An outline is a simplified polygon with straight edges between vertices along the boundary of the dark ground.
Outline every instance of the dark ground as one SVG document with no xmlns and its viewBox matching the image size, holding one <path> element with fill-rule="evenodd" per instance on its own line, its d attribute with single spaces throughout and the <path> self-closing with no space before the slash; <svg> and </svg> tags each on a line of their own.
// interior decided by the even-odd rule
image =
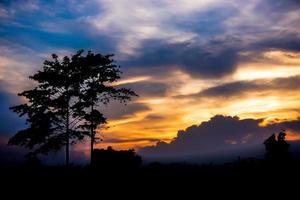
<svg viewBox="0 0 300 200">
<path fill-rule="evenodd" d="M 101 197 L 105 196 L 110 197 L 122 195 L 124 199 L 128 197 L 139 197 L 142 199 L 152 196 L 160 197 L 159 194 L 171 196 L 183 195 L 187 197 L 191 195 L 197 195 L 197 199 L 211 199 L 203 197 L 206 195 L 212 196 L 235 197 L 242 199 L 250 196 L 260 199 L 263 195 L 267 195 L 269 199 L 274 196 L 278 197 L 282 196 L 283 199 L 300 199 L 292 193 L 297 194 L 300 188 L 300 160 L 292 160 L 285 162 L 267 162 L 262 160 L 248 159 L 222 165 L 205 165 L 175 164 L 163 165 L 156 163 L 141 167 L 126 169 L 119 166 L 92 169 L 88 167 L 47 167 L 43 166 L 35 167 L 24 166 L 12 167 L 2 167 L 1 172 L 1 190 L 11 196 L 15 195 L 32 196 L 42 193 L 44 196 L 39 197 L 51 196 L 58 197 L 64 194 L 77 197 L 81 195 L 86 196 L 95 195 Z"/>
</svg>

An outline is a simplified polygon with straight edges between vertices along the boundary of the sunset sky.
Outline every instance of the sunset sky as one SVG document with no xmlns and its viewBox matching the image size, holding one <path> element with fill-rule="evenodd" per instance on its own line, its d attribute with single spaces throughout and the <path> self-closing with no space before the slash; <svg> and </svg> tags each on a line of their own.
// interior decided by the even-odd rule
<svg viewBox="0 0 300 200">
<path fill-rule="evenodd" d="M 63 56 L 72 54 L 81 49 L 104 53 L 115 53 L 115 59 L 123 72 L 122 78 L 116 85 L 131 88 L 140 96 L 125 106 L 114 102 L 106 107 L 100 108 L 108 118 L 108 129 L 100 129 L 103 140 L 98 146 L 103 147 L 110 145 L 116 148 L 139 148 L 155 144 L 160 141 L 169 142 L 186 128 L 207 121 L 214 123 L 214 115 L 239 116 L 231 120 L 243 121 L 245 119 L 252 119 L 261 126 L 267 127 L 290 122 L 296 122 L 300 116 L 300 3 L 296 0 L 160 0 L 53 0 L 46 1 L 31 0 L 14 1 L 2 0 L 0 5 L 0 135 L 3 141 L 14 134 L 19 129 L 24 127 L 24 121 L 9 111 L 8 107 L 25 100 L 17 97 L 16 93 L 31 87 L 33 83 L 27 77 L 42 67 L 42 62 L 53 53 Z M 300 139 L 300 126 L 291 129 L 287 127 L 288 139 Z M 224 138 L 224 142 L 230 144 L 247 143 L 248 136 L 239 141 L 235 136 Z"/>
</svg>

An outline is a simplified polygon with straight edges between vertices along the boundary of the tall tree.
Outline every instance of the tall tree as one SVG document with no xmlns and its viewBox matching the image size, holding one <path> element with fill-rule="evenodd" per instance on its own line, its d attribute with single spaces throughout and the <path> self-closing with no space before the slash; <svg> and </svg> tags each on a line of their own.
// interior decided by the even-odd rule
<svg viewBox="0 0 300 200">
<path fill-rule="evenodd" d="M 43 69 L 29 78 L 37 82 L 37 86 L 33 89 L 17 94 L 26 98 L 28 102 L 24 104 L 9 108 L 21 116 L 26 115 L 29 127 L 20 131 L 8 141 L 10 145 L 20 145 L 30 149 L 32 154 L 45 154 L 52 150 L 58 150 L 65 145 L 66 159 L 66 165 L 69 165 L 70 144 L 73 144 L 87 136 L 91 137 L 91 163 L 93 159 L 93 151 L 96 140 L 96 129 L 101 124 L 106 123 L 106 119 L 99 110 L 99 106 L 108 104 L 111 100 L 115 100 L 125 103 L 133 96 L 137 96 L 132 90 L 115 86 L 113 83 L 120 79 L 121 72 L 112 59 L 113 55 L 108 55 L 96 54 L 89 52 L 84 57 L 82 49 L 70 58 L 66 56 L 62 60 L 55 54 L 52 55 L 52 60 L 45 60 Z"/>
<path fill-rule="evenodd" d="M 28 102 L 22 105 L 11 107 L 12 110 L 20 115 L 20 116 L 27 115 L 29 126 L 28 128 L 20 131 L 8 141 L 10 145 L 20 145 L 31 149 L 34 154 L 42 153 L 45 154 L 52 150 L 59 150 L 64 144 L 66 149 L 66 165 L 69 166 L 69 145 L 75 143 L 79 140 L 82 140 L 87 132 L 81 129 L 79 125 L 84 118 L 76 108 L 76 104 L 80 101 L 78 95 L 80 85 L 83 81 L 78 63 L 79 60 L 83 51 L 78 51 L 71 59 L 68 57 L 64 57 L 61 61 L 56 54 L 52 54 L 52 60 L 46 60 L 44 63 L 43 69 L 29 78 L 37 82 L 37 87 L 31 90 L 25 91 L 17 95 L 27 98 Z"/>
<path fill-rule="evenodd" d="M 99 53 L 95 54 L 89 51 L 85 57 L 81 57 L 81 64 L 82 70 L 81 70 L 84 81 L 81 86 L 80 95 L 81 102 L 77 106 L 78 110 L 85 111 L 84 116 L 85 122 L 80 126 L 85 130 L 90 130 L 90 160 L 92 166 L 93 159 L 94 145 L 96 141 L 96 131 L 97 127 L 101 124 L 106 123 L 106 119 L 103 115 L 99 110 L 100 106 L 108 104 L 112 100 L 120 101 L 118 102 L 125 103 L 130 100 L 134 96 L 138 96 L 135 92 L 129 89 L 119 87 L 112 84 L 116 82 L 121 78 L 121 72 L 119 68 L 112 59 L 113 55 L 103 55 Z"/>
</svg>

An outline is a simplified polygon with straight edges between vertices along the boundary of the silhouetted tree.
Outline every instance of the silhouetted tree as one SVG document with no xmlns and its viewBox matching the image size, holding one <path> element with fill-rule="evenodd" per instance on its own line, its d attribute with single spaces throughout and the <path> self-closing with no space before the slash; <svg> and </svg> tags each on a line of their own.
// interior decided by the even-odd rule
<svg viewBox="0 0 300 200">
<path fill-rule="evenodd" d="M 277 139 L 278 145 L 278 151 L 279 157 L 284 159 L 287 158 L 288 158 L 289 154 L 289 148 L 290 144 L 287 143 L 285 138 L 286 136 L 286 135 L 285 131 L 281 131 L 278 135 Z"/>
<path fill-rule="evenodd" d="M 80 58 L 83 51 L 79 51 L 70 58 L 66 56 L 61 61 L 56 54 L 52 54 L 52 60 L 48 60 L 44 61 L 43 69 L 29 78 L 37 82 L 37 85 L 34 89 L 23 92 L 17 95 L 27 98 L 28 102 L 24 104 L 9 108 L 21 116 L 26 115 L 29 127 L 19 132 L 9 140 L 9 145 L 20 145 L 33 150 L 31 153 L 36 154 L 40 153 L 45 154 L 52 150 L 59 150 L 64 144 L 66 148 L 66 165 L 69 166 L 69 148 L 70 144 L 74 144 L 78 140 L 82 140 L 87 133 L 87 132 L 81 129 L 79 122 L 83 120 L 83 117 L 77 108 L 77 104 L 80 100 L 78 96 L 80 85 L 83 81 L 81 77 L 81 72 L 78 66 L 78 61 Z"/>
<path fill-rule="evenodd" d="M 273 161 L 277 160 L 281 161 L 287 159 L 288 157 L 288 153 L 289 145 L 286 141 L 285 138 L 286 134 L 285 131 L 282 131 L 278 134 L 277 139 L 275 134 L 273 134 L 267 139 L 266 139 L 264 143 L 266 151 L 266 158 L 269 160 L 273 160 Z"/>
<path fill-rule="evenodd" d="M 29 78 L 37 82 L 37 86 L 33 89 L 17 94 L 26 98 L 28 102 L 24 104 L 9 108 L 21 116 L 27 115 L 29 127 L 20 131 L 8 141 L 10 145 L 20 145 L 30 149 L 32 154 L 47 153 L 51 150 L 59 150 L 64 144 L 66 148 L 66 165 L 69 166 L 69 145 L 73 144 L 87 136 L 91 137 L 91 163 L 93 152 L 94 144 L 96 140 L 96 128 L 101 124 L 106 123 L 106 119 L 98 109 L 100 104 L 105 105 L 109 103 L 112 99 L 124 103 L 131 99 L 132 96 L 137 96 L 132 90 L 118 87 L 113 85 L 120 77 L 121 72 L 118 66 L 114 64 L 113 55 L 109 55 L 95 54 L 89 51 L 84 57 L 82 49 L 70 58 L 65 56 L 61 61 L 56 54 L 52 54 L 52 60 L 45 60 L 43 70 L 39 71 Z"/>
<path fill-rule="evenodd" d="M 95 149 L 94 152 L 93 162 L 93 166 L 99 168 L 114 169 L 118 168 L 118 169 L 122 168 L 123 169 L 133 169 L 138 167 L 142 164 L 142 160 L 140 156 L 136 154 L 136 152 L 132 149 L 126 150 L 122 150 L 118 151 L 113 149 L 112 147 L 108 147 L 105 151 L 105 149 Z"/>
<path fill-rule="evenodd" d="M 133 96 L 137 96 L 132 90 L 118 87 L 113 85 L 120 77 L 121 72 L 118 67 L 112 59 L 113 55 L 103 55 L 99 53 L 95 54 L 89 51 L 86 56 L 82 57 L 80 61 L 81 70 L 84 81 L 81 85 L 80 96 L 81 101 L 78 105 L 78 109 L 82 112 L 84 112 L 84 116 L 85 122 L 80 127 L 84 129 L 90 131 L 90 141 L 91 165 L 93 160 L 92 157 L 93 157 L 94 145 L 96 141 L 96 130 L 99 125 L 106 123 L 106 119 L 101 112 L 98 111 L 100 105 L 104 105 L 108 104 L 111 100 L 115 100 L 125 104 Z"/>
</svg>

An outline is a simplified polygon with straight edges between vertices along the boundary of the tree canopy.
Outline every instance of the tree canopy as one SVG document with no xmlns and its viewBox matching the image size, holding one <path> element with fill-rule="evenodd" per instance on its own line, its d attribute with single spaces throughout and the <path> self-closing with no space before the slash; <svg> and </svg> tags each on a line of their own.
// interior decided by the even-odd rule
<svg viewBox="0 0 300 200">
<path fill-rule="evenodd" d="M 288 150 L 290 145 L 286 142 L 285 138 L 286 134 L 285 131 L 280 131 L 277 136 L 274 134 L 273 134 L 268 138 L 264 141 L 264 143 L 266 151 L 266 158 L 267 160 L 276 161 L 280 161 L 285 160 L 288 158 L 289 154 Z"/>
<path fill-rule="evenodd" d="M 66 149 L 66 165 L 69 165 L 69 146 L 83 139 L 87 136 L 91 138 L 91 157 L 93 151 L 94 143 L 96 142 L 95 131 L 100 124 L 106 123 L 106 119 L 99 109 L 103 105 L 108 104 L 112 99 L 117 100 L 123 103 L 130 100 L 132 96 L 137 96 L 132 90 L 115 86 L 112 84 L 121 78 L 121 72 L 119 68 L 112 59 L 113 55 L 103 55 L 99 53 L 95 54 L 90 51 L 85 55 L 82 49 L 70 57 L 66 56 L 61 59 L 55 54 L 52 54 L 52 60 L 44 60 L 44 65 L 42 69 L 29 78 L 35 81 L 37 86 L 30 90 L 24 91 L 18 94 L 28 100 L 26 103 L 9 108 L 21 116 L 27 116 L 27 122 L 29 126 L 25 129 L 18 132 L 9 141 L 9 145 L 18 145 L 23 146 L 31 150 L 30 154 L 46 154 L 52 150 L 56 151 L 60 150 L 63 145 Z"/>
</svg>

